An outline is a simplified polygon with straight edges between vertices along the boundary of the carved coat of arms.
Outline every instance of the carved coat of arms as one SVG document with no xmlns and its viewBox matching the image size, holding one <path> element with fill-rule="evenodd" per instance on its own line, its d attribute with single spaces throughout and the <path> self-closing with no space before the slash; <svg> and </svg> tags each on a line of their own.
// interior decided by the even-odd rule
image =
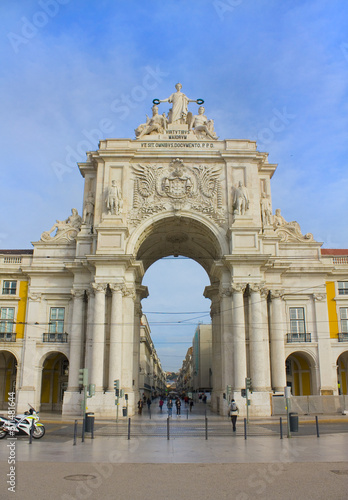
<svg viewBox="0 0 348 500">
<path fill-rule="evenodd" d="M 130 215 L 130 222 L 137 224 L 143 219 L 155 213 L 170 210 L 179 210 L 183 208 L 200 212 L 220 223 L 225 221 L 224 213 L 222 207 L 222 198 L 220 182 L 220 166 L 188 166 L 180 159 L 175 159 L 168 165 L 134 165 L 135 179 L 133 209 Z"/>
</svg>

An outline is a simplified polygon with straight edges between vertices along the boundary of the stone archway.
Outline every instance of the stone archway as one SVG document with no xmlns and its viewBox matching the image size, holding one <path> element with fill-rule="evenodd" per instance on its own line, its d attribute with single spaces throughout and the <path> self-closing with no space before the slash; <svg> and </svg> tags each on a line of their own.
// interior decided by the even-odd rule
<svg viewBox="0 0 348 500">
<path fill-rule="evenodd" d="M 182 256 L 192 259 L 200 265 L 207 274 L 210 284 L 202 293 L 212 301 L 219 301 L 218 297 L 223 274 L 220 269 L 224 267 L 220 259 L 226 249 L 223 248 L 223 242 L 219 241 L 219 234 L 215 232 L 213 227 L 209 227 L 200 221 L 191 217 L 163 217 L 143 230 L 142 234 L 138 234 L 137 245 L 135 250 L 137 262 L 141 263 L 143 273 L 139 286 L 147 269 L 155 262 L 164 257 L 171 256 L 177 257 Z M 219 327 L 219 322 L 213 321 L 212 330 L 213 339 L 212 374 L 213 395 L 212 399 L 215 409 L 223 391 L 221 353 L 221 331 Z M 225 280 L 228 284 L 229 277 Z"/>
<path fill-rule="evenodd" d="M 16 390 L 17 364 L 17 360 L 14 354 L 8 351 L 2 350 L 0 353 L 0 409 L 7 410 L 8 393 L 17 391 Z"/>
<path fill-rule="evenodd" d="M 292 396 L 306 396 L 315 394 L 314 371 L 314 362 L 307 354 L 299 351 L 297 351 L 290 354 L 286 360 L 286 378 L 287 386 L 291 387 Z"/>
<path fill-rule="evenodd" d="M 69 364 L 68 360 L 64 354 L 57 352 L 50 352 L 45 358 L 42 364 L 41 391 L 40 407 L 41 411 L 54 411 L 58 412 L 62 411 L 63 396 L 68 384 L 68 378 Z"/>
<path fill-rule="evenodd" d="M 347 395 L 348 393 L 348 351 L 345 351 L 338 357 L 337 362 L 337 376 L 338 394 L 341 395 Z"/>
</svg>

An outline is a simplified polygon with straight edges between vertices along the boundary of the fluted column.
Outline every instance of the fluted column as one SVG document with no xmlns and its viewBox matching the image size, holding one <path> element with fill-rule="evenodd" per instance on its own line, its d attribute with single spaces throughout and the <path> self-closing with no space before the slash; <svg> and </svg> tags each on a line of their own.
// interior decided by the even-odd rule
<svg viewBox="0 0 348 500">
<path fill-rule="evenodd" d="M 79 385 L 79 369 L 83 367 L 82 357 L 83 339 L 83 319 L 84 301 L 85 291 L 83 290 L 73 289 L 71 293 L 73 297 L 73 305 L 72 324 L 69 338 L 70 348 L 69 370 L 68 387 L 68 391 L 78 391 Z"/>
<path fill-rule="evenodd" d="M 271 389 L 271 376 L 270 353 L 270 344 L 269 329 L 268 306 L 268 298 L 269 290 L 265 288 L 261 288 L 261 303 L 262 325 L 262 334 L 264 349 L 264 357 L 265 355 L 264 364 L 265 387 L 269 392 Z"/>
<path fill-rule="evenodd" d="M 315 326 L 317 335 L 319 364 L 319 378 L 317 373 L 315 373 L 313 367 L 311 367 L 312 373 L 312 394 L 318 393 L 322 395 L 338 394 L 337 381 L 336 361 L 334 356 L 331 353 L 332 348 L 331 344 L 328 313 L 326 293 L 313 293 L 313 297 L 315 316 Z M 312 342 L 316 340 L 314 338 L 315 333 L 313 328 L 312 333 Z"/>
<path fill-rule="evenodd" d="M 220 310 L 219 291 L 217 286 L 207 286 L 204 291 L 204 296 L 211 300 L 211 304 L 210 313 L 212 325 L 212 398 L 211 404 L 214 411 L 218 411 L 218 401 L 219 393 L 224 392 L 222 386 L 222 364 L 221 339 L 220 316 Z"/>
<path fill-rule="evenodd" d="M 109 375 L 108 390 L 114 390 L 114 380 L 121 380 L 122 362 L 122 345 L 123 323 L 122 305 L 123 297 L 122 293 L 124 288 L 124 283 L 117 283 L 115 284 L 110 284 L 110 288 L 112 293 L 111 318 L 110 335 L 109 367 Z"/>
<path fill-rule="evenodd" d="M 244 387 L 245 387 L 245 378 L 247 374 L 246 347 L 245 324 L 244 298 L 243 296 L 246 286 L 243 284 L 232 283 L 232 289 L 233 293 L 232 298 L 233 309 L 232 310 L 233 344 L 234 378 L 234 390 L 237 391 Z"/>
<path fill-rule="evenodd" d="M 93 340 L 94 318 L 94 289 L 90 288 L 87 292 L 88 301 L 87 308 L 87 315 L 86 334 L 86 338 L 85 361 L 85 366 L 88 370 L 89 377 L 88 382 L 91 383 L 92 360 Z"/>
<path fill-rule="evenodd" d="M 250 369 L 250 376 L 252 380 L 252 386 L 255 391 L 262 391 L 266 390 L 265 359 L 266 359 L 265 350 L 265 343 L 263 338 L 262 311 L 262 304 L 260 291 L 261 289 L 261 284 L 249 284 L 250 294 L 250 318 L 249 341 Z"/>
<path fill-rule="evenodd" d="M 270 338 L 271 364 L 271 373 L 272 387 L 275 392 L 283 392 L 286 385 L 285 352 L 285 348 L 284 343 L 286 330 L 282 308 L 282 303 L 281 299 L 282 295 L 282 290 L 271 290 L 271 315 Z"/>
<path fill-rule="evenodd" d="M 123 332 L 122 355 L 122 385 L 126 393 L 133 391 L 133 359 L 134 337 L 134 304 L 136 296 L 134 286 L 126 287 L 123 292 L 123 310 L 124 314 L 123 317 L 124 321 Z"/>
<path fill-rule="evenodd" d="M 222 336 L 221 334 L 222 342 L 222 387 L 225 389 L 227 385 L 234 385 L 233 376 L 233 349 L 232 326 L 232 310 L 231 291 L 231 287 L 225 285 L 220 287 L 220 315 Z"/>
<path fill-rule="evenodd" d="M 107 287 L 107 284 L 101 283 L 103 284 L 94 283 L 92 285 L 95 291 L 94 310 L 94 325 L 93 332 L 92 355 L 91 383 L 96 384 L 96 391 L 102 391 L 104 387 L 104 361 L 105 339 L 105 295 Z"/>
</svg>

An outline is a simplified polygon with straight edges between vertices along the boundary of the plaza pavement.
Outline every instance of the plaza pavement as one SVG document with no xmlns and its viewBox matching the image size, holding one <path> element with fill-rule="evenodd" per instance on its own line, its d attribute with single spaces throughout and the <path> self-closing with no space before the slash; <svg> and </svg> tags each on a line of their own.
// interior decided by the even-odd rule
<svg viewBox="0 0 348 500">
<path fill-rule="evenodd" d="M 0 498 L 64 500 L 82 499 L 167 500 L 181 498 L 205 500 L 234 499 L 238 500 L 261 499 L 329 499 L 346 500 L 348 496 L 348 433 L 314 436 L 294 437 L 281 439 L 277 436 L 252 436 L 245 441 L 242 432 L 228 437 L 211 437 L 207 440 L 196 437 L 153 437 L 141 436 L 132 438 L 99 436 L 92 440 L 88 434 L 83 444 L 79 437 L 74 447 L 72 439 L 54 442 L 42 439 L 29 444 L 27 439 L 18 439 L 16 443 L 16 493 L 7 492 L 6 475 L 9 471 L 7 438 L 0 442 Z M 74 418 L 41 415 L 42 422 L 71 422 Z M 221 421 L 221 417 L 210 414 L 209 408 L 201 407 L 195 414 L 202 413 L 206 409 L 210 420 Z M 154 411 L 151 420 L 166 421 L 166 414 L 161 415 Z M 132 420 L 143 420 L 149 417 L 145 411 L 142 417 L 134 416 Z M 325 420 L 342 420 L 348 417 L 336 417 L 326 416 Z M 113 421 L 105 420 L 104 425 L 114 425 Z M 273 418 L 258 420 L 269 422 Z M 314 417 L 305 417 L 310 422 Z"/>
</svg>

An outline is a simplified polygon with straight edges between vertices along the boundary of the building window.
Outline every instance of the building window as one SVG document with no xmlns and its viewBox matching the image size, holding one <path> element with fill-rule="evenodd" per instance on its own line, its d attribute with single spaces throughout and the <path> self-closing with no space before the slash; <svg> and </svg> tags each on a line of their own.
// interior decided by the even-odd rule
<svg viewBox="0 0 348 500">
<path fill-rule="evenodd" d="M 293 334 L 297 334 L 301 335 L 305 334 L 305 321 L 304 308 L 299 307 L 301 308 L 290 308 L 290 333 Z"/>
<path fill-rule="evenodd" d="M 348 334 L 348 307 L 344 307 L 340 308 L 340 314 L 341 328 L 341 332 L 347 334 Z"/>
<path fill-rule="evenodd" d="M 17 283 L 17 281 L 4 281 L 3 284 L 2 293 L 5 295 L 16 295 Z"/>
<path fill-rule="evenodd" d="M 348 281 L 346 282 L 338 282 L 338 294 L 341 295 L 348 295 Z"/>
<path fill-rule="evenodd" d="M 14 317 L 15 309 L 13 308 L 7 308 L 5 307 L 0 309 L 0 339 L 11 340 L 13 339 L 13 333 Z"/>
<path fill-rule="evenodd" d="M 65 308 L 61 308 L 51 307 L 50 310 L 49 332 L 51 334 L 60 333 L 64 333 L 64 324 Z"/>
</svg>

